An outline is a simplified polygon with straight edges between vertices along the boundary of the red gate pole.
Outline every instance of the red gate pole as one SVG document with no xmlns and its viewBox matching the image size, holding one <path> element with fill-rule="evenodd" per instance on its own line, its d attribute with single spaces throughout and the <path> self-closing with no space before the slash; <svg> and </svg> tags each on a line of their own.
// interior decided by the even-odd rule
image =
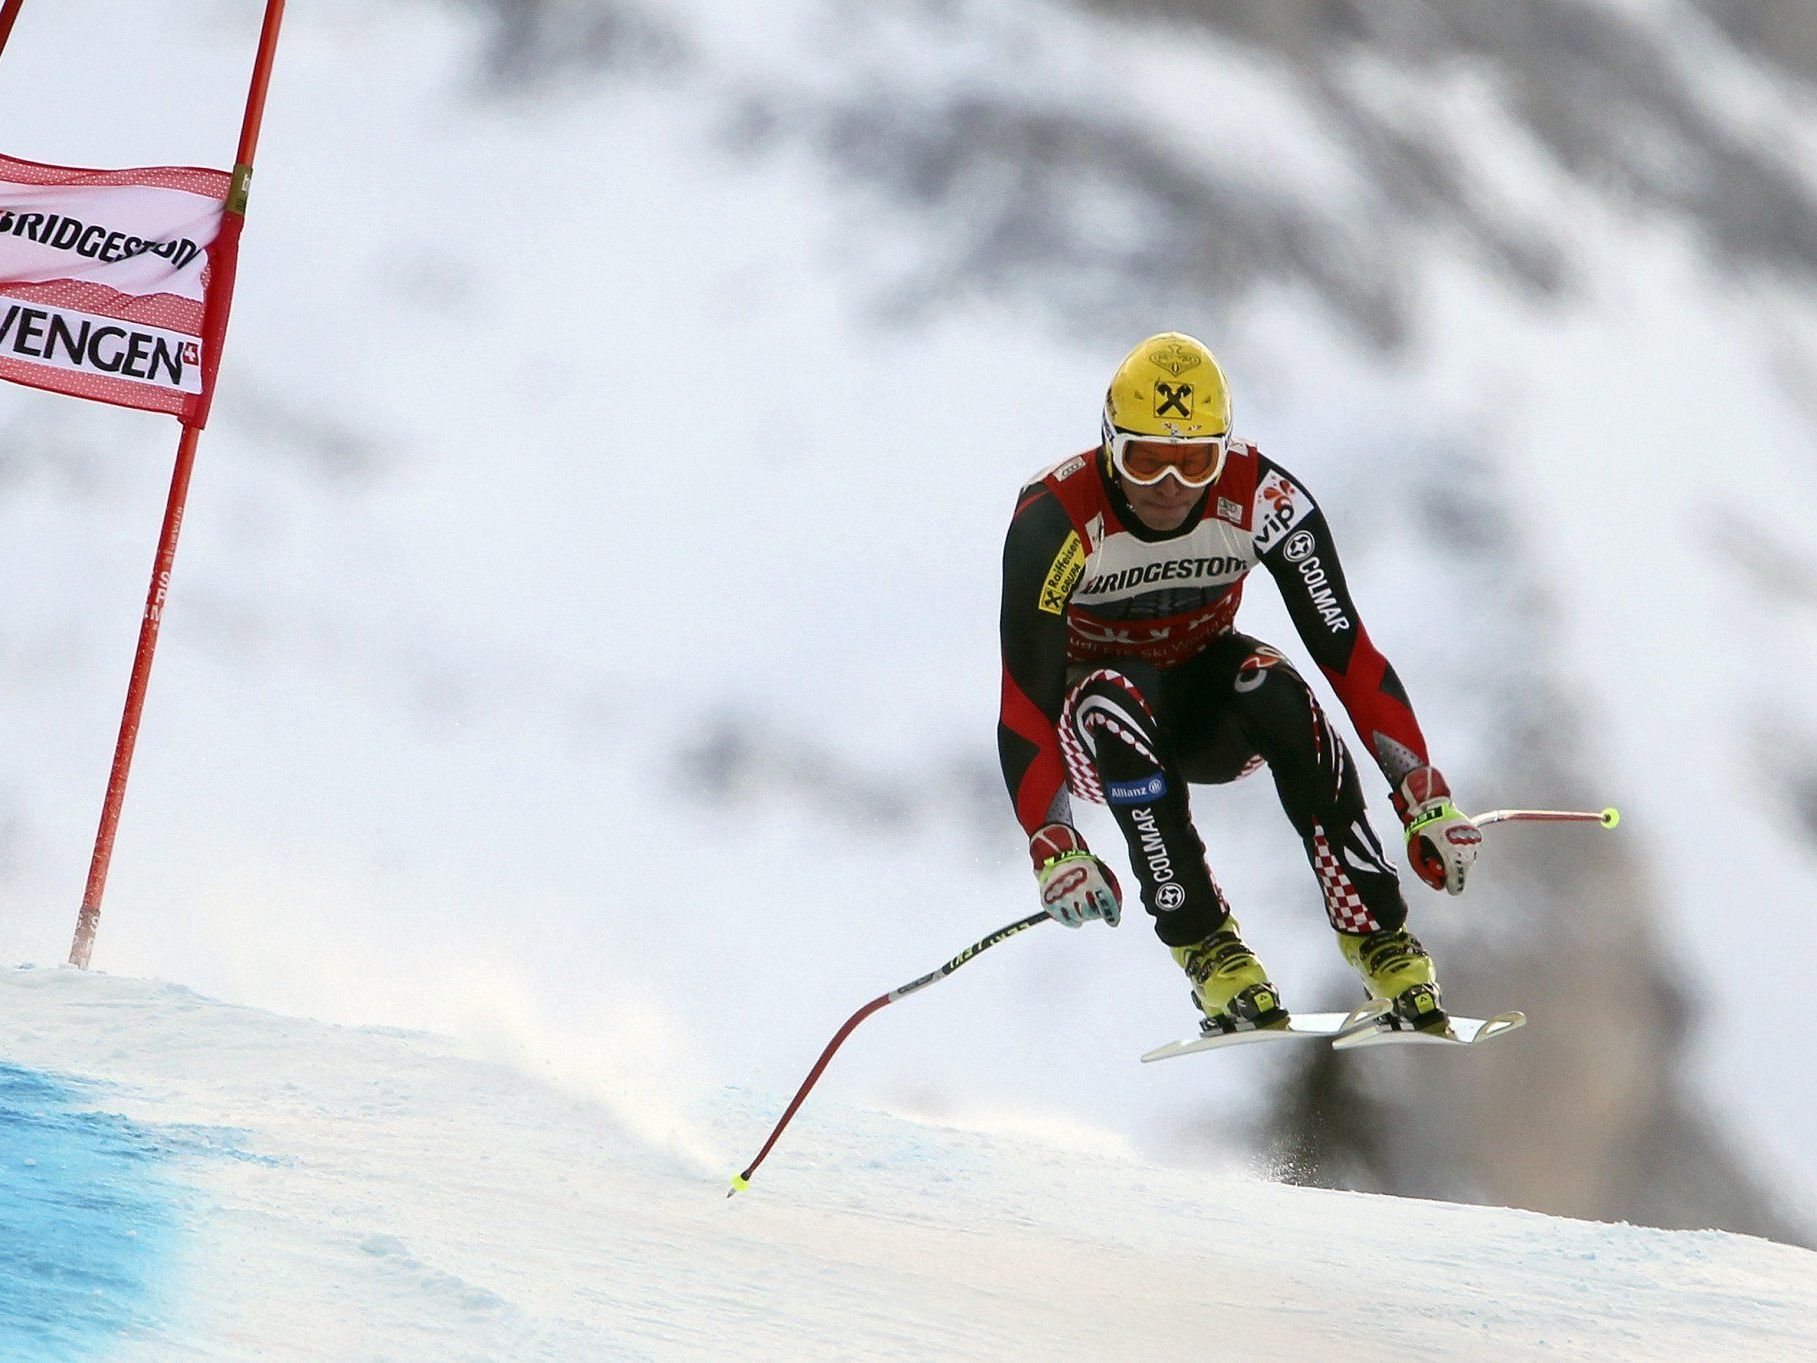
<svg viewBox="0 0 1817 1363">
<path fill-rule="evenodd" d="M 163 611 L 173 571 L 175 554 L 201 427 L 185 424 L 180 438 L 169 496 L 94 850 L 69 957 L 70 965 L 87 970 L 90 960 Z M 247 100 L 221 237 L 235 243 L 243 221 L 248 189 L 285 0 L 268 0 Z M 0 11 L 0 44 L 1 48 L 23 0 L 6 0 Z M 225 307 L 233 285 L 231 273 L 211 293 L 220 301 L 210 306 Z M 210 381 L 221 350 L 218 344 L 209 362 Z"/>
<path fill-rule="evenodd" d="M 164 605 L 174 565 L 175 552 L 200 432 L 199 427 L 183 426 L 149 593 L 139 635 L 125 706 L 83 900 L 68 963 L 84 970 L 88 967 L 150 673 Z"/>
<path fill-rule="evenodd" d="M 25 0 L 5 0 L 0 5 L 0 52 L 3 52 L 18 14 Z"/>
</svg>

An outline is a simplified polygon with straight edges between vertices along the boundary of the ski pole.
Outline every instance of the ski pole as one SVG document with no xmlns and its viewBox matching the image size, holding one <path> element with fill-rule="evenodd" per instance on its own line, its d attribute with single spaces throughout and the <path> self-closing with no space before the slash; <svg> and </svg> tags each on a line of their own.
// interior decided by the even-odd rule
<svg viewBox="0 0 1817 1363">
<path fill-rule="evenodd" d="M 1612 806 L 1599 811 L 1524 810 L 1516 809 L 1496 810 L 1473 816 L 1472 821 L 1479 827 L 1501 822 L 1515 821 L 1597 823 L 1607 829 L 1613 829 L 1620 823 L 1619 810 Z"/>
<path fill-rule="evenodd" d="M 829 1042 L 757 1155 L 743 1171 L 732 1178 L 727 1197 L 748 1187 L 751 1176 L 767 1156 L 846 1037 L 867 1017 L 889 1004 L 946 977 L 984 950 L 1028 928 L 1051 919 L 1045 911 L 1004 926 L 967 948 L 938 969 L 869 1002 L 852 1015 Z"/>
</svg>

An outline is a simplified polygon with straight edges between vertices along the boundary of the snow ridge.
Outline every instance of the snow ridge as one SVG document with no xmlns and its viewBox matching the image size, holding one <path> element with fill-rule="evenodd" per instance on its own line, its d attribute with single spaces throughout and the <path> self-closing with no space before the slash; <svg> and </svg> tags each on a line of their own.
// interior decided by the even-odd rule
<svg viewBox="0 0 1817 1363">
<path fill-rule="evenodd" d="M 1190 1174 L 1141 1163 L 1098 1140 L 932 1126 L 825 1100 L 808 1108 L 748 1193 L 727 1201 L 722 1179 L 627 1131 L 605 1109 L 423 1033 L 335 1027 L 212 1002 L 173 985 L 68 971 L 20 969 L 0 974 L 0 1006 L 16 1028 L 0 1083 L 0 1151 L 9 1166 L 8 1212 L 21 1203 L 19 1168 L 31 1170 L 30 1279 L 53 1287 L 34 1302 L 0 1279 L 0 1358 L 630 1360 L 754 1358 L 995 1360 L 1190 1356 L 1257 1349 L 1308 1363 L 1392 1354 L 1434 1359 L 1812 1359 L 1817 1256 L 1723 1232 L 1664 1232 L 1499 1210 L 1276 1186 L 1238 1172 Z M 734 1169 L 777 1111 L 778 1095 L 721 1091 L 694 1105 L 692 1133 Z"/>
</svg>

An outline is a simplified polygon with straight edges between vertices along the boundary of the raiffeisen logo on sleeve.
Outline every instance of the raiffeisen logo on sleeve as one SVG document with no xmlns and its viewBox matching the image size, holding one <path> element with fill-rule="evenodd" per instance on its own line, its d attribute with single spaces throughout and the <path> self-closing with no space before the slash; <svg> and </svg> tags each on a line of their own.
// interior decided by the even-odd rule
<svg viewBox="0 0 1817 1363">
<path fill-rule="evenodd" d="M 49 305 L 0 300 L 0 354 L 63 370 L 137 382 L 191 394 L 202 392 L 201 341 L 193 336 Z"/>
<path fill-rule="evenodd" d="M 1067 603 L 1084 570 L 1085 555 L 1077 532 L 1069 532 L 1051 565 L 1040 592 L 1039 609 L 1050 614 L 1063 614 Z"/>
<path fill-rule="evenodd" d="M 1315 509 L 1311 498 L 1277 471 L 1272 473 L 1258 486 L 1254 508 L 1254 545 L 1258 552 L 1265 552 Z"/>
</svg>

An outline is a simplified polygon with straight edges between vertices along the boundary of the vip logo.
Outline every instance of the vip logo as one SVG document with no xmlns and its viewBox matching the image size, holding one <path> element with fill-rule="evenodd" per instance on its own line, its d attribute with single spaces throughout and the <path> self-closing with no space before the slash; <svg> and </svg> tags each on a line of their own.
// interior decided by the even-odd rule
<svg viewBox="0 0 1817 1363">
<path fill-rule="evenodd" d="M 1148 361 L 1177 378 L 1184 373 L 1202 363 L 1201 358 L 1176 341 L 1148 355 Z"/>
<path fill-rule="evenodd" d="M 1254 533 L 1254 544 L 1257 550 L 1267 552 L 1283 534 L 1293 529 L 1299 521 L 1316 509 L 1309 498 L 1277 473 L 1271 473 L 1257 492 L 1256 506 L 1259 518 Z"/>
<path fill-rule="evenodd" d="M 1193 386 L 1189 383 L 1170 384 L 1159 380 L 1155 385 L 1155 415 L 1160 416 L 1174 415 L 1184 419 L 1190 419 L 1192 415 L 1193 395 Z"/>
</svg>

